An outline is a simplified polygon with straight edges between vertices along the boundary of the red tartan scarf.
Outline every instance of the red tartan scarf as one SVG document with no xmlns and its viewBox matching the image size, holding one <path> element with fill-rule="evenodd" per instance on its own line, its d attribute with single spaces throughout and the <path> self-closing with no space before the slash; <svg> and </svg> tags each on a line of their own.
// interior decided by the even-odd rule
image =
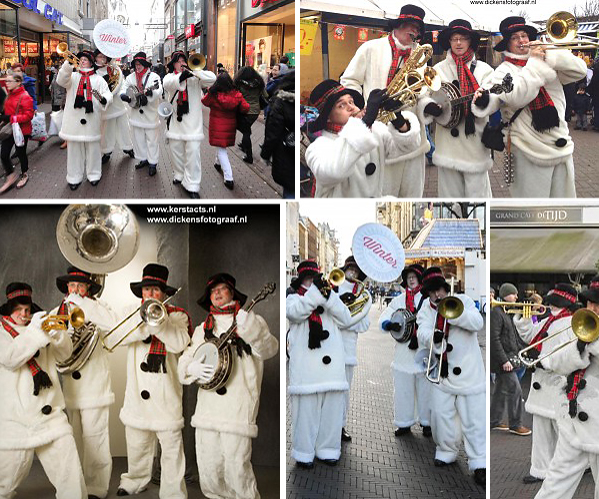
<svg viewBox="0 0 599 499">
<path fill-rule="evenodd" d="M 321 342 L 329 337 L 328 331 L 323 331 L 322 321 L 320 314 L 324 311 L 322 307 L 318 306 L 317 309 L 313 310 L 308 318 L 309 332 L 308 345 L 309 349 L 321 348 Z M 309 290 L 301 286 L 297 289 L 297 293 L 302 297 Z"/>
<path fill-rule="evenodd" d="M 184 114 L 188 114 L 189 110 L 188 95 L 187 88 L 186 86 L 185 90 L 179 90 L 177 100 L 177 116 L 181 116 Z M 176 70 L 174 75 L 180 74 Z"/>
<path fill-rule="evenodd" d="M 392 53 L 392 63 L 389 70 L 387 81 L 387 86 L 390 84 L 398 69 L 399 69 L 400 61 L 402 59 L 406 59 L 410 56 L 411 52 L 411 48 L 407 49 L 400 49 L 396 44 L 393 35 L 389 33 L 388 39 L 391 47 Z"/>
<path fill-rule="evenodd" d="M 147 366 L 147 371 L 157 373 L 161 371 L 165 373 L 167 372 L 166 367 L 166 350 L 163 342 L 154 335 L 150 335 L 151 341 L 149 351 L 146 360 L 146 362 L 141 364 Z M 145 300 L 142 299 L 142 305 Z M 142 367 L 142 371 L 146 369 Z"/>
<path fill-rule="evenodd" d="M 136 83 L 139 90 L 142 91 L 144 90 L 143 83 L 143 78 L 148 71 L 149 68 L 145 67 L 144 68 L 141 72 L 135 72 L 136 79 Z"/>
<path fill-rule="evenodd" d="M 569 402 L 569 414 L 571 417 L 575 417 L 578 411 L 577 403 L 577 399 L 580 389 L 584 388 L 584 384 L 581 384 L 581 380 L 582 382 L 587 369 L 585 367 L 584 369 L 576 370 L 567 378 L 568 384 L 572 383 L 571 387 L 566 386 L 567 394 L 567 399 Z"/>
<path fill-rule="evenodd" d="M 337 134 L 343 129 L 344 125 L 339 125 L 328 121 L 326 124 L 325 129 L 331 133 Z"/>
<path fill-rule="evenodd" d="M 533 339 L 531 345 L 537 342 L 546 337 L 547 337 L 548 333 L 547 332 L 551 324 L 555 321 L 562 318 L 571 316 L 572 312 L 566 309 L 562 309 L 557 315 L 550 315 L 545 321 L 541 329 Z M 541 343 L 534 348 L 540 353 L 542 350 L 543 344 Z"/>
<path fill-rule="evenodd" d="M 92 87 L 90 77 L 96 73 L 93 69 L 89 71 L 79 71 L 81 77 L 78 86 L 74 104 L 74 108 L 85 108 L 87 113 L 93 112 L 92 91 Z"/>
<path fill-rule="evenodd" d="M 52 386 L 52 382 L 46 372 L 42 370 L 38 363 L 37 363 L 33 357 L 27 361 L 27 365 L 32 375 L 34 383 L 34 389 L 33 396 L 38 396 L 40 389 L 50 388 Z M 12 317 L 8 316 L 3 316 L 1 319 L 4 329 L 15 339 L 20 333 L 9 324 L 16 324 Z"/>
<path fill-rule="evenodd" d="M 444 338 L 447 344 L 450 329 L 450 325 L 447 320 L 437 311 L 436 315 L 435 324 L 435 328 L 433 332 L 436 330 L 442 331 L 444 334 Z M 445 349 L 442 355 L 442 368 L 440 373 L 441 377 L 448 377 L 448 365 L 447 350 Z M 431 302 L 430 303 L 431 307 L 435 310 L 437 310 L 437 305 Z M 434 340 L 431 338 L 431 342 Z"/>
<path fill-rule="evenodd" d="M 416 315 L 415 297 L 421 290 L 422 286 L 423 285 L 419 285 L 413 289 L 407 288 L 406 291 L 406 309 Z M 415 322 L 410 339 L 409 343 L 408 348 L 412 350 L 417 350 L 419 346 L 417 336 L 418 326 Z"/>
<path fill-rule="evenodd" d="M 451 51 L 450 52 L 457 67 L 457 72 L 459 81 L 460 91 L 462 96 L 468 95 L 473 93 L 480 87 L 469 67 L 468 62 L 474 57 L 474 52 L 470 47 L 467 52 L 463 56 L 458 56 Z M 469 103 L 465 103 L 464 106 L 466 117 L 469 113 Z"/>
<path fill-rule="evenodd" d="M 531 102 L 528 105 L 533 117 L 533 126 L 536 130 L 541 132 L 543 131 L 559 125 L 559 117 L 555 108 L 553 101 L 544 87 L 541 87 L 536 98 Z M 522 68 L 527 64 L 527 60 L 508 57 L 504 60 Z"/>
</svg>

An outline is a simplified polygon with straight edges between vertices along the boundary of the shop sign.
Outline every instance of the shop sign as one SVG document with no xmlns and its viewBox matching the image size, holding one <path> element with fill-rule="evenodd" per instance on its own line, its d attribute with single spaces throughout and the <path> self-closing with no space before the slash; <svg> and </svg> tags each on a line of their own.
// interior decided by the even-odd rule
<svg viewBox="0 0 599 499">
<path fill-rule="evenodd" d="M 166 37 L 167 40 L 171 40 L 175 38 L 174 35 L 171 34 Z"/>
<path fill-rule="evenodd" d="M 316 34 L 318 26 L 317 22 L 307 21 L 300 20 L 300 55 L 311 55 Z"/>
<path fill-rule="evenodd" d="M 54 52 L 56 52 L 57 46 L 60 42 L 56 39 L 46 39 L 44 42 L 44 51 L 46 54 Z"/>
<path fill-rule="evenodd" d="M 63 14 L 59 11 L 48 4 L 41 0 L 11 0 L 17 5 L 21 4 L 25 8 L 33 12 L 43 16 L 50 21 L 59 25 L 63 25 L 63 19 L 62 21 Z"/>
<path fill-rule="evenodd" d="M 368 39 L 368 29 L 366 28 L 359 28 L 358 33 L 358 42 L 361 43 L 366 42 Z"/>
<path fill-rule="evenodd" d="M 16 42 L 12 40 L 4 40 L 4 52 L 7 54 L 15 54 L 16 52 Z"/>
<path fill-rule="evenodd" d="M 465 254 L 465 248 L 416 248 L 414 249 L 409 249 L 405 250 L 405 255 L 406 259 L 425 258 L 464 258 Z"/>
<path fill-rule="evenodd" d="M 27 43 L 27 54 L 31 56 L 39 56 L 39 51 L 38 44 L 36 43 Z"/>
<path fill-rule="evenodd" d="M 346 27 L 345 25 L 336 25 L 333 32 L 334 34 L 334 38 L 337 40 L 343 41 L 344 40 Z"/>
<path fill-rule="evenodd" d="M 23 55 L 27 54 L 27 43 L 25 42 L 21 42 L 20 47 L 21 54 Z"/>
<path fill-rule="evenodd" d="M 490 216 L 490 221 L 494 226 L 505 225 L 563 225 L 580 224 L 586 221 L 590 221 L 590 217 L 583 218 L 583 207 L 532 207 L 530 208 L 497 208 L 491 209 Z"/>
<path fill-rule="evenodd" d="M 440 31 L 434 30 L 432 32 L 432 39 L 433 43 L 437 43 L 438 42 L 438 38 L 439 32 Z"/>
<path fill-rule="evenodd" d="M 185 28 L 185 35 L 187 39 L 195 36 L 195 25 L 193 24 L 189 25 Z"/>
</svg>

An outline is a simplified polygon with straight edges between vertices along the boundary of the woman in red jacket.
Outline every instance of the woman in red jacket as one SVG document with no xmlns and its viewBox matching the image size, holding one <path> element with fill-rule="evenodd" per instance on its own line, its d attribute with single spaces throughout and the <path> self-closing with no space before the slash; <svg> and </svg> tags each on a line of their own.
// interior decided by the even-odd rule
<svg viewBox="0 0 599 499">
<path fill-rule="evenodd" d="M 12 148 L 15 144 L 13 134 L 3 140 L 0 147 L 0 159 L 6 172 L 6 178 L 5 182 L 0 189 L 0 194 L 5 192 L 13 185 L 17 182 L 17 188 L 23 187 L 28 181 L 28 170 L 27 145 L 32 129 L 31 124 L 34 114 L 33 100 L 22 84 L 24 78 L 19 74 L 9 74 L 6 79 L 6 86 L 8 91 L 8 95 L 5 101 L 3 113 L 0 117 L 0 121 L 14 123 L 19 123 L 24 137 L 24 145 L 16 148 L 16 153 L 21 165 L 21 176 L 16 172 L 10 158 Z"/>
<path fill-rule="evenodd" d="M 248 113 L 250 107 L 239 91 L 235 89 L 234 83 L 228 73 L 221 73 L 203 98 L 201 103 L 210 108 L 209 125 L 209 143 L 217 148 L 217 156 L 214 167 L 219 171 L 223 170 L 224 184 L 230 190 L 234 189 L 233 175 L 226 148 L 235 145 L 237 113 Z"/>
</svg>

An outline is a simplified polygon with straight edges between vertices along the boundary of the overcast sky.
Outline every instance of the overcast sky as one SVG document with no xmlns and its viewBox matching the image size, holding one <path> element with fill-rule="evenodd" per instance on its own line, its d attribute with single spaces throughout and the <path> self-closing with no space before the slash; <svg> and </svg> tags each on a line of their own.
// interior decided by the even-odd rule
<svg viewBox="0 0 599 499">
<path fill-rule="evenodd" d="M 149 22 L 150 19 L 152 0 L 126 0 L 127 10 L 129 17 L 130 26 L 128 28 L 130 32 L 131 40 L 133 46 L 137 46 L 144 42 L 144 29 L 143 24 Z M 135 26 L 135 23 L 139 23 L 139 26 Z"/>
</svg>

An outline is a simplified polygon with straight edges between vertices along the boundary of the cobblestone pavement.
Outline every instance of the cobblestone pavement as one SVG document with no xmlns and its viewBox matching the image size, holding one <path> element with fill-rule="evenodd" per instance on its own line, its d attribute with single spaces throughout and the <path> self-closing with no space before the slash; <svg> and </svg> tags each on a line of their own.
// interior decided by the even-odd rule
<svg viewBox="0 0 599 499">
<path fill-rule="evenodd" d="M 597 166 L 597 158 L 599 154 L 599 133 L 591 130 L 585 132 L 580 130 L 574 130 L 574 118 L 569 127 L 575 145 L 574 152 L 575 178 L 577 197 L 599 197 L 599 178 Z M 504 181 L 503 160 L 503 153 L 495 152 L 494 163 L 490 173 L 490 179 L 493 198 L 504 197 L 510 197 L 509 191 Z M 436 166 L 426 166 L 424 197 L 436 197 L 438 190 L 438 174 Z"/>
<path fill-rule="evenodd" d="M 288 399 L 287 436 L 287 499 L 339 498 L 352 499 L 385 498 L 408 499 L 440 498 L 449 499 L 483 499 L 486 493 L 475 484 L 467 466 L 465 455 L 461 452 L 456 464 L 445 468 L 436 468 L 433 463 L 435 445 L 432 439 L 424 438 L 420 428 L 414 428 L 411 435 L 400 438 L 394 436 L 393 417 L 393 388 L 391 366 L 395 342 L 390 336 L 381 334 L 376 327 L 380 312 L 376 304 L 370 311 L 371 329 L 358 337 L 358 365 L 354 371 L 347 431 L 352 435 L 352 442 L 343 444 L 341 459 L 336 467 L 330 467 L 316 461 L 313 470 L 297 469 L 290 455 L 291 428 Z M 479 335 L 484 358 L 484 329 Z"/>
<path fill-rule="evenodd" d="M 504 431 L 491 431 L 490 446 L 490 459 L 491 463 L 490 474 L 491 491 L 490 499 L 532 499 L 541 487 L 540 483 L 527 485 L 522 482 L 522 478 L 528 474 L 530 469 L 530 458 L 532 441 L 531 436 L 523 437 L 514 435 Z M 594 481 L 591 474 L 587 473 L 583 477 L 574 497 L 576 499 L 592 499 L 594 495 Z M 530 387 L 530 375 L 528 371 L 522 381 L 523 395 L 526 400 Z M 532 429 L 532 416 L 524 411 L 523 425 Z"/>
<path fill-rule="evenodd" d="M 189 199 L 187 194 L 181 186 L 173 185 L 173 169 L 171 161 L 170 151 L 165 141 L 164 126 L 161 124 L 160 139 L 160 153 L 157 175 L 149 177 L 147 168 L 137 171 L 134 167 L 137 161 L 130 158 L 117 149 L 113 152 L 110 162 L 103 166 L 103 175 L 100 183 L 94 188 L 87 180 L 75 191 L 70 190 L 66 181 L 66 167 L 67 151 L 59 147 L 63 140 L 53 136 L 40 146 L 38 142 L 30 141 L 28 146 L 29 162 L 29 183 L 22 189 L 12 189 L 0 197 L 4 199 L 23 199 L 53 198 L 76 199 L 98 198 L 105 199 Z M 282 188 L 272 180 L 270 167 L 260 157 L 259 144 L 263 143 L 264 123 L 262 116 L 252 126 L 252 139 L 254 155 L 254 165 L 249 165 L 242 161 L 243 154 L 237 145 L 228 149 L 236 187 L 231 191 L 224 186 L 222 174 L 213 167 L 217 150 L 208 144 L 208 110 L 204 109 L 204 127 L 205 139 L 201 142 L 202 176 L 200 196 L 205 199 L 268 198 L 282 198 Z M 47 103 L 39 107 L 49 116 L 50 107 Z M 240 143 L 241 135 L 238 131 L 236 143 Z M 0 169 L 3 177 L 5 169 Z"/>
</svg>

